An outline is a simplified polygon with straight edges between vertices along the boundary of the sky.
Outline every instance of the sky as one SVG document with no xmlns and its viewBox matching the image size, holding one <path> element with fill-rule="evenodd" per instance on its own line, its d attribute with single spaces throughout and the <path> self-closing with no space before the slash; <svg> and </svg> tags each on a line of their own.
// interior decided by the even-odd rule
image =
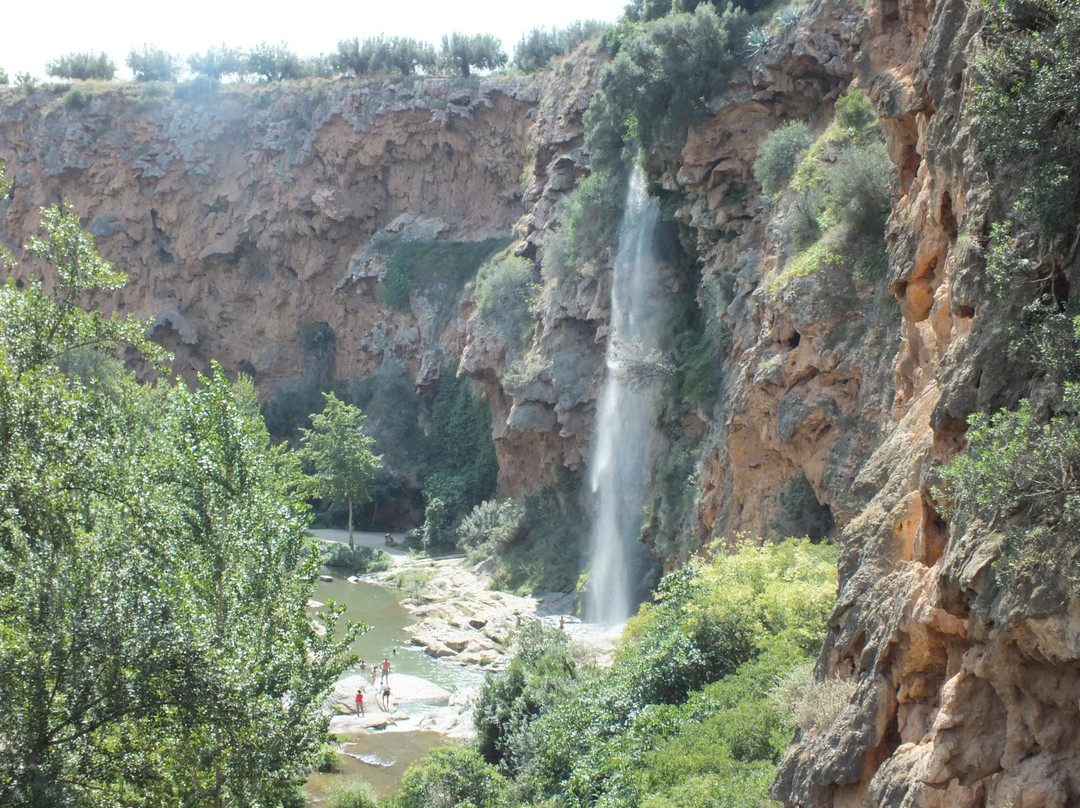
<svg viewBox="0 0 1080 808">
<path fill-rule="evenodd" d="M 361 39 L 376 35 L 407 36 L 437 44 L 443 33 L 491 33 L 501 38 L 508 55 L 523 34 L 535 27 L 559 27 L 581 18 L 614 22 L 628 0 L 542 0 L 525 3 L 508 0 L 350 0 L 301 0 L 252 2 L 229 0 L 110 0 L 98 3 L 92 0 L 4 0 L 0 7 L 0 65 L 11 78 L 25 72 L 44 79 L 46 62 L 75 51 L 105 51 L 119 67 L 118 77 L 130 77 L 123 60 L 132 49 L 148 43 L 184 57 L 222 44 L 245 49 L 262 42 L 285 43 L 302 57 L 332 52 L 339 40 L 356 36 Z"/>
</svg>

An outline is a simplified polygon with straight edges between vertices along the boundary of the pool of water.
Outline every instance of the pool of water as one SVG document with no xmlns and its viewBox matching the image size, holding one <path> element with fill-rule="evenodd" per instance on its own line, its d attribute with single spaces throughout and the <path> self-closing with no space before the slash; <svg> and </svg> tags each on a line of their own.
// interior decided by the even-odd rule
<svg viewBox="0 0 1080 808">
<path fill-rule="evenodd" d="M 422 649 L 408 645 L 409 637 L 402 628 L 415 622 L 401 604 L 404 594 L 401 590 L 362 581 L 354 584 L 338 576 L 334 570 L 322 570 L 334 578 L 329 582 L 319 582 L 313 598 L 324 603 L 334 602 L 345 605 L 344 619 L 363 621 L 370 629 L 355 640 L 353 649 L 369 668 L 389 658 L 392 672 L 422 677 L 449 691 L 480 686 L 484 673 L 427 657 Z M 349 737 L 340 749 L 339 771 L 331 773 L 316 773 L 309 776 L 305 789 L 311 806 L 323 803 L 340 785 L 360 779 L 369 782 L 380 797 L 387 796 L 395 788 L 406 768 L 435 748 L 448 742 L 441 734 L 423 731 L 390 731 L 369 731 Z M 426 712 L 430 706 L 418 705 L 405 713 Z M 361 673 L 359 662 L 345 674 Z"/>
<path fill-rule="evenodd" d="M 404 594 L 401 590 L 367 582 L 351 583 L 329 571 L 323 570 L 335 578 L 330 582 L 319 582 L 314 598 L 325 603 L 332 601 L 346 605 L 345 619 L 364 621 L 370 629 L 355 640 L 352 648 L 369 667 L 388 658 L 393 672 L 417 676 L 432 682 L 449 691 L 478 686 L 482 683 L 484 674 L 478 671 L 434 659 L 426 655 L 422 648 L 408 645 L 409 637 L 402 628 L 415 622 L 400 604 Z M 347 672 L 360 673 L 359 663 Z"/>
</svg>

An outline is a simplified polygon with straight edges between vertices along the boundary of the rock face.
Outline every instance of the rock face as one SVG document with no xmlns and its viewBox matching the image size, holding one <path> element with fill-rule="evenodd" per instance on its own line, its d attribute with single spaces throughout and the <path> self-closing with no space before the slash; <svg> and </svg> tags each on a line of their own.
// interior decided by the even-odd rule
<svg viewBox="0 0 1080 808">
<path fill-rule="evenodd" d="M 98 88 L 83 105 L 67 104 L 53 93 L 7 90 L 0 95 L 0 154 L 15 185 L 11 199 L 3 205 L 3 243 L 17 251 L 37 227 L 39 206 L 71 199 L 104 255 L 130 275 L 130 285 L 114 299 L 97 300 L 100 305 L 154 320 L 153 336 L 177 354 L 176 370 L 190 376 L 216 358 L 226 367 L 253 370 L 261 386 L 314 373 L 341 378 L 365 377 L 386 358 L 403 358 L 418 375 L 423 356 L 439 350 L 440 333 L 424 326 L 423 312 L 401 312 L 378 302 L 375 279 L 365 274 L 374 236 L 385 228 L 405 238 L 466 242 L 508 236 L 522 211 L 519 178 L 526 161 L 528 127 L 539 96 L 530 79 L 479 82 L 433 79 L 396 83 L 334 82 L 231 88 L 188 100 L 151 88 Z"/>
<path fill-rule="evenodd" d="M 701 442 L 693 513 L 669 563 L 716 539 L 775 534 L 788 491 L 806 491 L 841 544 L 840 591 L 817 673 L 855 681 L 855 697 L 835 722 L 802 734 L 789 749 L 773 792 L 787 804 L 811 806 L 1067 806 L 1080 802 L 1080 605 L 998 591 L 992 566 L 1001 539 L 984 525 L 959 535 L 934 506 L 935 468 L 965 448 L 965 418 L 1048 393 L 1041 377 L 1008 357 L 1003 314 L 980 285 L 982 239 L 989 223 L 990 190 L 970 142 L 968 103 L 984 11 L 974 0 L 870 0 L 864 4 L 817 0 L 711 101 L 714 113 L 691 133 L 678 158 L 649 157 L 651 175 L 674 203 L 685 245 L 702 269 L 697 301 L 731 339 L 715 369 L 719 400 L 678 415 Z M 476 318 L 468 294 L 445 317 L 420 295 L 402 312 L 378 301 L 387 240 L 472 241 L 503 235 L 517 255 L 545 264 L 545 236 L 560 226 L 566 195 L 588 171 L 582 121 L 603 61 L 594 53 L 580 52 L 532 79 L 364 84 L 347 82 L 223 91 L 211 100 L 177 100 L 122 88 L 96 93 L 80 109 L 51 94 L 0 91 L 0 154 L 15 182 L 14 196 L 0 207 L 0 239 L 13 248 L 36 228 L 36 207 L 68 196 L 83 214 L 103 253 L 132 275 L 131 287 L 103 305 L 148 317 L 185 372 L 204 369 L 213 357 L 234 368 L 250 362 L 262 384 L 306 375 L 364 376 L 388 358 L 403 359 L 420 385 L 432 379 L 444 358 L 460 359 L 461 372 L 480 382 L 492 410 L 503 494 L 518 495 L 586 462 L 607 333 L 609 273 L 601 269 L 546 288 L 538 301 L 532 342 L 520 355 Z M 802 119 L 819 132 L 831 118 L 833 101 L 855 85 L 875 102 L 897 181 L 887 235 L 888 276 L 871 280 L 829 270 L 773 284 L 785 260 L 782 217 L 757 206 L 752 164 L 763 137 L 787 120 Z M 509 625 L 484 613 L 479 603 L 453 637 L 432 608 L 417 603 L 417 641 L 435 653 L 493 665 L 496 636 L 483 649 L 476 635 Z"/>
</svg>

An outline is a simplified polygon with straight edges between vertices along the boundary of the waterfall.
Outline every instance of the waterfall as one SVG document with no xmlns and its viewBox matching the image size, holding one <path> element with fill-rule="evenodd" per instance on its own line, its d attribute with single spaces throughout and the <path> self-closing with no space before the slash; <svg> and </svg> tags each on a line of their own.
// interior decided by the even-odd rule
<svg viewBox="0 0 1080 808">
<path fill-rule="evenodd" d="M 617 372 L 619 346 L 632 345 L 635 352 L 655 349 L 666 318 L 663 291 L 660 286 L 656 250 L 656 228 L 659 217 L 658 203 L 646 195 L 643 173 L 636 167 L 630 179 L 614 265 L 611 298 L 611 323 L 606 360 L 606 376 L 601 395 L 589 468 L 589 481 L 594 497 L 590 570 L 585 617 L 608 628 L 623 624 L 646 594 L 642 579 L 648 565 L 648 553 L 640 541 L 641 512 L 647 484 L 648 448 L 652 437 L 657 405 L 655 390 L 630 383 Z"/>
</svg>

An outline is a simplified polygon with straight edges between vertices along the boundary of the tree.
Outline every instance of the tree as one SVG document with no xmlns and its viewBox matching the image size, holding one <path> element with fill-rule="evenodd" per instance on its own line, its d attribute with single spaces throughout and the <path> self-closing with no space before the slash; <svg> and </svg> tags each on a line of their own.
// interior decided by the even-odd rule
<svg viewBox="0 0 1080 808">
<path fill-rule="evenodd" d="M 239 49 L 226 47 L 224 44 L 217 48 L 209 48 L 205 54 L 195 54 L 188 57 L 188 65 L 195 74 L 218 80 L 227 75 L 242 75 L 245 70 L 245 55 Z"/>
<path fill-rule="evenodd" d="M 453 72 L 463 77 L 470 77 L 472 69 L 485 70 L 494 70 L 506 64 L 508 56 L 502 49 L 500 40 L 489 34 L 465 35 L 458 32 L 442 38 L 439 56 L 439 66 L 449 72 Z"/>
<path fill-rule="evenodd" d="M 265 42 L 257 45 L 251 50 L 246 59 L 245 72 L 261 77 L 264 81 L 279 81 L 304 77 L 304 65 L 296 54 L 289 50 L 286 44 L 274 45 Z"/>
<path fill-rule="evenodd" d="M 118 345 L 126 343 L 160 366 L 165 353 L 145 339 L 145 322 L 82 310 L 75 301 L 78 294 L 119 289 L 125 278 L 99 257 L 70 207 L 53 206 L 42 212 L 44 235 L 26 245 L 31 255 L 57 269 L 52 291 L 33 279 L 20 290 L 11 279 L 0 290 L 0 565 L 0 800 L 5 805 L 280 804 L 295 795 L 295 783 L 327 736 L 322 696 L 349 659 L 332 630 L 320 637 L 304 611 L 318 557 L 304 531 L 306 512 L 295 493 L 300 474 L 288 452 L 270 447 L 264 428 L 235 394 L 219 368 L 194 391 L 181 384 L 166 394 L 139 386 L 131 374 L 98 372 Z"/>
<path fill-rule="evenodd" d="M 324 393 L 325 407 L 321 413 L 311 415 L 312 429 L 300 429 L 303 446 L 301 456 L 314 470 L 309 486 L 312 493 L 318 496 L 326 496 L 336 503 L 346 502 L 348 509 L 349 546 L 354 549 L 353 526 L 354 508 L 365 504 L 371 500 L 370 490 L 382 458 L 373 452 L 374 439 L 363 432 L 364 415 L 359 408 L 342 402 L 332 393 Z"/>
<path fill-rule="evenodd" d="M 169 82 L 177 80 L 182 65 L 180 58 L 161 49 L 144 44 L 141 50 L 132 49 L 126 58 L 126 64 L 132 71 L 136 82 L 163 81 Z"/>
<path fill-rule="evenodd" d="M 103 52 L 96 54 L 88 52 L 74 52 L 51 61 L 46 64 L 46 72 L 50 77 L 85 80 L 95 79 L 110 80 L 114 78 L 116 70 L 116 64 Z"/>
</svg>

